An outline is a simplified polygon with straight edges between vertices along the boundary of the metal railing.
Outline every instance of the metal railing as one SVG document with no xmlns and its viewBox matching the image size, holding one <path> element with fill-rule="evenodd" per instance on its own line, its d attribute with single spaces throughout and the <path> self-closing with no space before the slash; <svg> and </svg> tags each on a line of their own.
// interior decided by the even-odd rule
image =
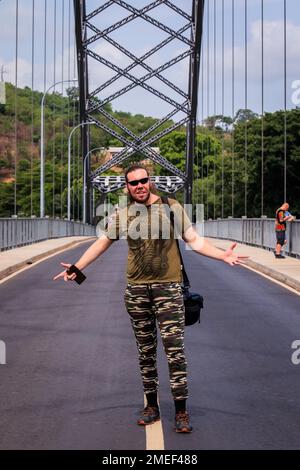
<svg viewBox="0 0 300 470">
<path fill-rule="evenodd" d="M 207 237 L 226 239 L 264 248 L 265 249 L 273 250 L 276 244 L 275 225 L 275 219 L 264 218 L 250 219 L 245 218 L 241 219 L 230 218 L 226 219 L 210 220 L 204 222 L 204 235 Z M 300 257 L 300 221 L 295 221 L 291 223 L 287 223 L 287 244 L 285 248 L 286 253 L 292 256 Z"/>
<path fill-rule="evenodd" d="M 25 218 L 12 219 L 8 218 L 0 218 L 0 251 L 18 247 L 53 238 L 77 236 L 96 236 L 96 227 L 91 225 L 66 220 L 45 218 L 42 219 L 38 218 L 31 219 Z"/>
</svg>

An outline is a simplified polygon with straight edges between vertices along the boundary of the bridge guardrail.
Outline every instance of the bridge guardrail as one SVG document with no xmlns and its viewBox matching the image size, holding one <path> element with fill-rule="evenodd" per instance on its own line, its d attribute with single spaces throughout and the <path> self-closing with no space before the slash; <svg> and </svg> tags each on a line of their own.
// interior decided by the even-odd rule
<svg viewBox="0 0 300 470">
<path fill-rule="evenodd" d="M 81 223 L 67 220 L 44 218 L 43 219 L 37 218 L 32 219 L 24 218 L 18 218 L 14 219 L 10 218 L 0 218 L 0 251 L 2 251 L 26 245 L 45 240 L 54 238 L 74 236 L 96 236 L 96 227 L 91 225 Z"/>
<path fill-rule="evenodd" d="M 265 218 L 250 219 L 244 218 L 240 219 L 232 218 L 227 219 L 209 220 L 204 222 L 204 235 L 207 237 L 226 239 L 264 248 L 265 249 L 274 250 L 276 244 L 275 225 L 275 219 Z M 287 244 L 285 248 L 286 252 L 291 256 L 300 257 L 300 221 L 295 221 L 291 223 L 287 223 Z"/>
</svg>

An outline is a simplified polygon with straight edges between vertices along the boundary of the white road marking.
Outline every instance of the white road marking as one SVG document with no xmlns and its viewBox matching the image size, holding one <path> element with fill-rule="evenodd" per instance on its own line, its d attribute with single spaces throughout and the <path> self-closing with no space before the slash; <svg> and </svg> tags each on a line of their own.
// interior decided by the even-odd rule
<svg viewBox="0 0 300 470">
<path fill-rule="evenodd" d="M 163 429 L 162 425 L 162 421 L 161 419 L 150 425 L 145 426 L 146 436 L 146 450 L 163 450 L 165 449 L 164 442 Z M 146 396 L 144 394 L 144 404 L 146 407 L 147 403 Z M 159 405 L 159 401 L 158 399 L 158 403 Z"/>
<path fill-rule="evenodd" d="M 281 286 L 295 294 L 299 296 L 300 296 L 300 292 L 287 285 L 282 282 L 277 280 L 270 276 L 257 270 L 256 269 L 245 264 L 242 264 L 242 266 L 254 272 L 271 281 Z"/>
</svg>

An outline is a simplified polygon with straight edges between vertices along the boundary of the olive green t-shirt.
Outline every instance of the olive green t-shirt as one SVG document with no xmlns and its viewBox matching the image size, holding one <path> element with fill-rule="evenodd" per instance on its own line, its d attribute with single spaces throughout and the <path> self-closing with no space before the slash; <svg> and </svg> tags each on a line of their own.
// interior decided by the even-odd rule
<svg viewBox="0 0 300 470">
<path fill-rule="evenodd" d="M 105 234 L 110 240 L 127 239 L 129 249 L 127 267 L 127 277 L 128 283 L 137 284 L 164 282 L 181 282 L 182 280 L 180 259 L 179 255 L 173 227 L 170 221 L 170 209 L 174 214 L 174 221 L 176 238 L 180 238 L 183 234 L 192 224 L 182 206 L 175 200 L 169 199 L 170 208 L 159 198 L 156 202 L 148 206 L 141 204 L 133 203 L 128 207 L 121 209 L 107 228 Z"/>
</svg>

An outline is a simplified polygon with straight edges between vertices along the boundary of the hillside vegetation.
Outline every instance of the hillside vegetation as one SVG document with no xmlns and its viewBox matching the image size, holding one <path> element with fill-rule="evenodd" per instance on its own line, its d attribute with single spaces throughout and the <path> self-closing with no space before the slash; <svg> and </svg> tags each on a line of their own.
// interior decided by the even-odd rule
<svg viewBox="0 0 300 470">
<path fill-rule="evenodd" d="M 250 110 L 239 110 L 234 120 L 226 116 L 209 116 L 204 125 L 197 128 L 194 193 L 194 202 L 204 202 L 206 217 L 221 217 L 223 200 L 223 217 L 244 215 L 247 208 L 247 217 L 260 217 L 262 208 L 262 186 L 263 190 L 263 209 L 265 216 L 274 217 L 274 211 L 282 204 L 284 195 L 284 111 L 266 113 L 263 121 L 264 137 L 262 148 L 262 119 Z M 10 84 L 6 84 L 7 105 L 0 105 L 0 217 L 10 217 L 14 212 L 14 182 L 17 175 L 17 215 L 22 216 L 39 215 L 40 135 L 40 105 L 43 94 L 27 88 L 17 90 Z M 78 97 L 76 88 L 70 88 L 66 97 L 61 96 L 58 92 L 47 95 L 45 102 L 45 151 L 46 155 L 45 176 L 45 212 L 50 216 L 65 217 L 67 196 L 67 141 L 69 133 L 78 122 Z M 287 197 L 293 213 L 300 215 L 300 109 L 294 109 L 286 112 L 287 138 Z M 185 171 L 185 129 L 178 129 L 152 145 L 160 147 L 161 154 L 179 168 Z M 74 134 L 72 145 L 72 213 L 75 218 L 80 217 L 82 193 L 82 157 L 80 153 L 80 130 Z M 156 122 L 155 118 L 113 110 L 109 104 L 104 108 L 136 134 L 140 135 Z M 95 126 L 90 126 L 91 143 L 90 148 L 116 146 L 123 146 L 120 142 Z M 96 169 L 103 161 L 103 154 L 99 152 L 93 155 L 91 162 L 92 169 Z M 166 174 L 164 169 L 153 164 L 153 173 Z M 171 126 L 172 120 L 163 124 L 160 129 Z M 143 156 L 135 155 L 132 160 L 139 160 Z M 115 203 L 116 193 L 109 197 Z M 101 116 L 102 123 L 108 124 L 107 120 Z M 117 131 L 122 134 L 121 130 L 110 124 Z M 14 136 L 17 131 L 17 142 Z"/>
</svg>

